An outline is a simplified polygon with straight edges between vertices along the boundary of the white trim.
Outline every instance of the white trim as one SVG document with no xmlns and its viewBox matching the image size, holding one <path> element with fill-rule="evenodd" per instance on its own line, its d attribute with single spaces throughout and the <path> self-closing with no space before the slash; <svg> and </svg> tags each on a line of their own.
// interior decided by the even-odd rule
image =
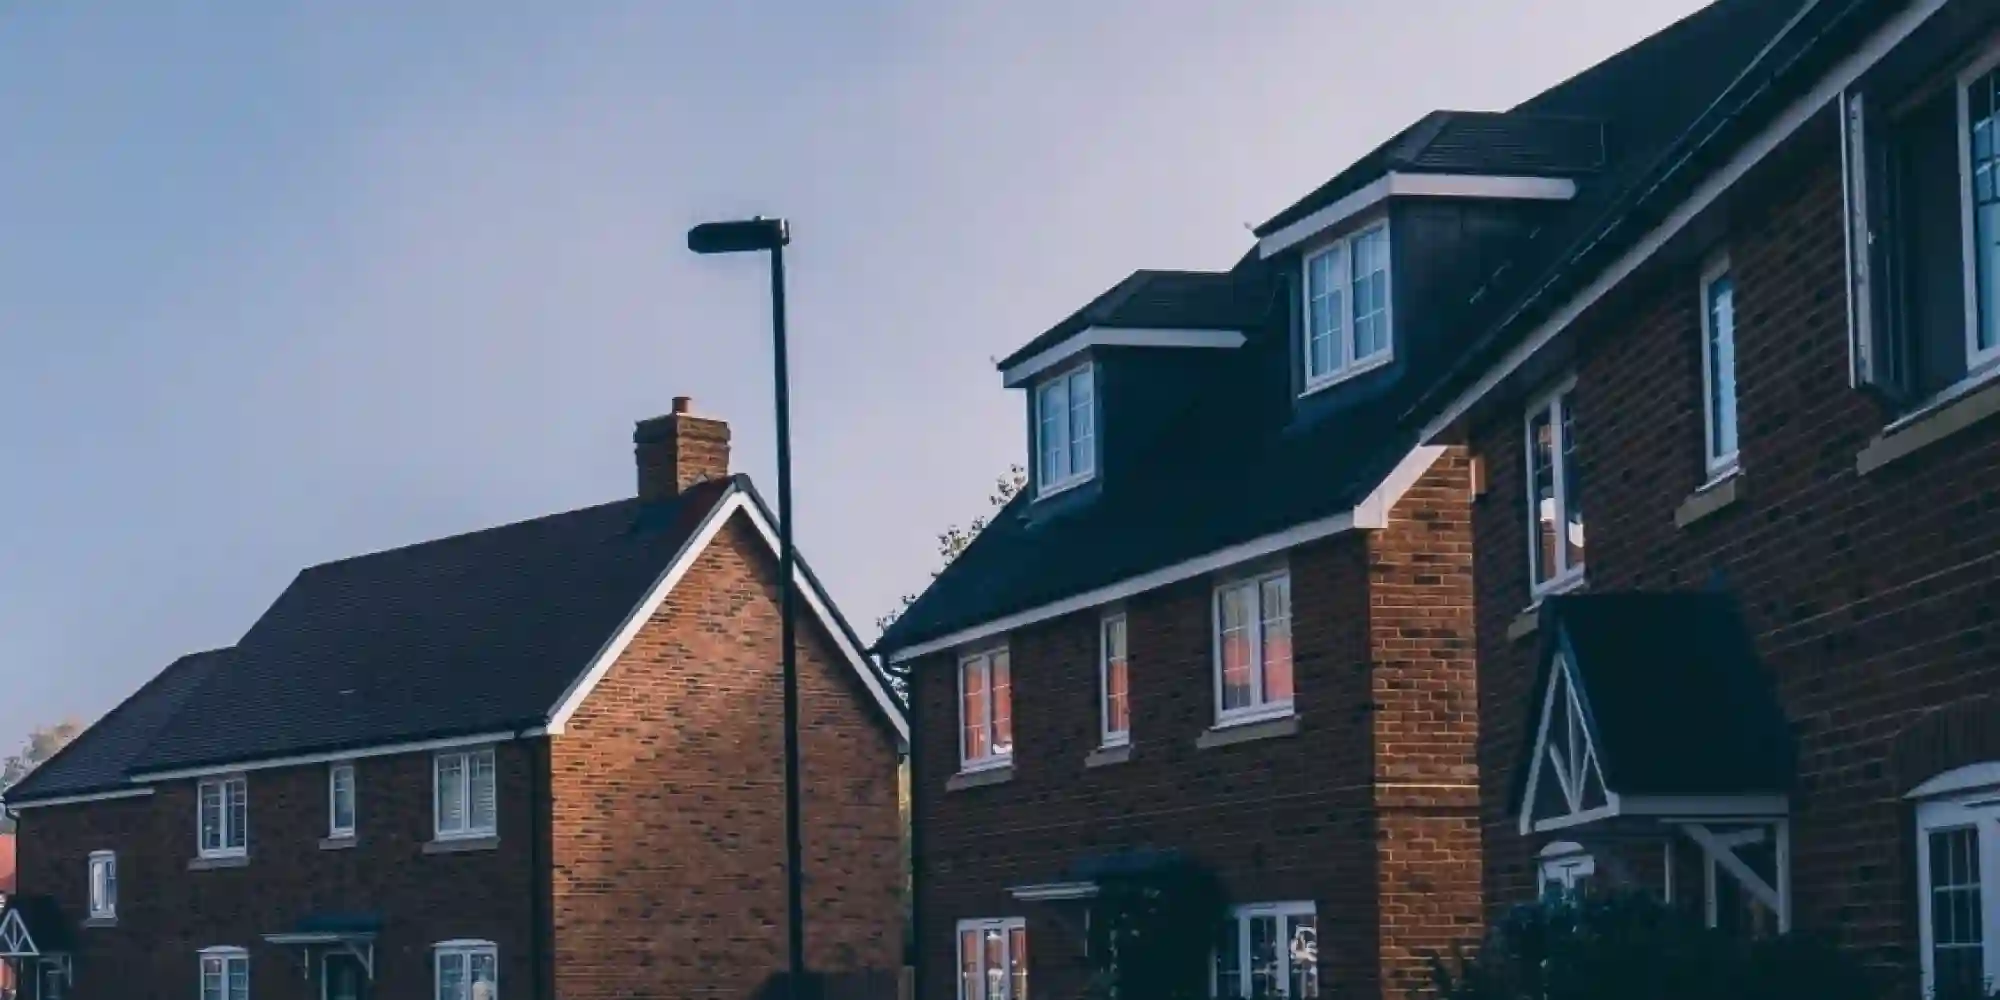
<svg viewBox="0 0 2000 1000">
<path fill-rule="evenodd" d="M 1289 647 L 1295 615 L 1292 598 L 1289 566 L 1260 567 L 1257 571 L 1218 580 L 1211 590 L 1211 631 L 1214 726 L 1224 728 L 1295 715 L 1296 681 L 1296 660 Z M 1247 589 L 1251 595 L 1250 616 L 1244 625 L 1249 642 L 1250 704 L 1233 709 L 1224 708 L 1224 651 L 1222 606 L 1225 593 Z M 1263 631 L 1267 616 L 1263 593 L 1266 584 L 1280 583 L 1284 588 L 1288 657 L 1293 657 L 1286 669 L 1294 671 L 1294 694 L 1283 699 L 1272 699 L 1265 689 L 1265 671 Z"/>
<path fill-rule="evenodd" d="M 5 804 L 7 809 L 17 812 L 38 808 L 74 804 L 116 800 L 151 796 L 155 791 L 150 787 L 138 788 L 37 799 L 19 803 L 9 802 Z"/>
<path fill-rule="evenodd" d="M 87 864 L 87 916 L 91 919 L 115 919 L 117 915 L 118 877 L 116 852 L 109 850 L 90 851 Z M 107 873 L 104 898 L 99 898 L 97 873 L 101 861 Z"/>
<path fill-rule="evenodd" d="M 1918 907 L 1921 968 L 1926 994 L 1934 988 L 1934 929 L 1931 911 L 1935 899 L 1932 886 L 1930 841 L 1932 834 L 1964 829 L 1972 832 L 1981 908 L 1983 972 L 1990 979 L 2000 967 L 2000 896 L 1996 896 L 1996 886 L 2000 886 L 2000 808 L 2000 801 L 1978 794 L 1988 788 L 1945 792 L 1943 797 L 1917 803 L 1915 821 Z M 1938 777 L 1947 778 L 1963 773 L 1970 774 L 2000 765 L 1990 762 L 1956 770 Z"/>
<path fill-rule="evenodd" d="M 1031 459 L 1036 500 L 1040 500 L 1086 484 L 1096 478 L 1101 437 L 1098 419 L 1099 395 L 1094 362 L 1086 359 L 1037 382 L 1030 391 Z M 1047 458 L 1049 453 L 1044 442 L 1044 404 L 1050 391 L 1059 387 L 1062 394 L 1061 412 L 1057 421 L 1063 432 L 1060 453 L 1068 467 L 1066 474 L 1054 480 L 1048 478 Z M 1087 409 L 1090 431 L 1088 451 L 1089 468 L 1079 469 L 1076 464 L 1076 403 L 1073 389 L 1079 378 L 1089 387 L 1090 397 Z"/>
<path fill-rule="evenodd" d="M 351 838 L 355 836 L 358 825 L 358 772 L 352 760 L 330 762 L 327 773 L 328 801 L 328 839 Z M 342 827 L 338 823 L 337 783 L 339 774 L 343 771 L 347 773 L 350 795 L 350 813 L 348 826 Z"/>
<path fill-rule="evenodd" d="M 1948 0 L 1915 0 L 1828 73 L 1809 91 L 1742 147 L 1725 165 L 1710 175 L 1658 225 L 1543 322 L 1425 425 L 1421 440 L 1432 441 L 1463 417 L 1473 406 L 1578 319 L 1593 304 L 1614 289 L 1767 156 L 1814 117 L 1866 71 L 1944 5 Z"/>
<path fill-rule="evenodd" d="M 1537 600 L 1550 594 L 1566 591 L 1582 584 L 1587 566 L 1587 545 L 1584 560 L 1572 566 L 1569 561 L 1569 510 L 1567 462 L 1563 453 L 1570 443 L 1562 425 L 1569 414 L 1566 399 L 1574 395 L 1576 377 L 1570 374 L 1533 397 L 1523 415 L 1524 468 L 1527 497 L 1529 563 L 1532 597 Z M 1541 513 L 1536 491 L 1534 421 L 1542 413 L 1548 413 L 1550 425 L 1552 496 L 1555 535 L 1553 576 L 1537 580 L 1541 538 Z"/>
<path fill-rule="evenodd" d="M 1370 184 L 1258 240 L 1259 257 L 1268 258 L 1300 244 L 1395 197 L 1438 197 L 1546 201 L 1568 201 L 1575 197 L 1578 187 L 1572 179 L 1525 176 L 1470 174 L 1428 174 L 1389 172 Z"/>
<path fill-rule="evenodd" d="M 1300 316 L 1295 347 L 1300 374 L 1301 397 L 1312 395 L 1392 362 L 1395 355 L 1393 245 L 1389 222 L 1385 216 L 1322 243 L 1303 255 L 1300 264 Z M 1354 294 L 1355 246 L 1361 238 L 1380 233 L 1385 253 L 1383 319 L 1388 337 L 1382 350 L 1364 357 L 1354 357 L 1356 322 Z M 1331 369 L 1316 375 L 1312 370 L 1312 340 L 1313 336 L 1311 271 L 1315 260 L 1339 251 L 1344 273 L 1335 278 L 1340 284 L 1342 311 L 1339 328 L 1333 332 Z"/>
<path fill-rule="evenodd" d="M 1121 328 L 1090 326 L 1014 365 L 1001 369 L 1005 388 L 1021 388 L 1042 372 L 1059 366 L 1081 352 L 1100 347 L 1133 347 L 1235 349 L 1247 342 L 1244 333 L 1238 330 L 1159 328 Z"/>
<path fill-rule="evenodd" d="M 987 968 L 983 936 L 988 932 L 1000 931 L 1003 942 L 1003 954 L 1000 981 L 1003 985 L 1001 996 L 1007 1000 L 1028 1000 L 1014 995 L 1014 986 L 1011 966 L 1013 962 L 1013 932 L 1018 930 L 1026 944 L 1027 928 L 1025 918 L 1018 917 L 963 919 L 955 923 L 953 939 L 955 961 L 951 969 L 954 985 L 954 995 L 960 1000 L 981 1000 L 991 993 L 984 989 L 979 997 L 966 996 L 964 969 L 965 963 L 964 938 L 967 933 L 979 934 L 981 944 L 975 963 L 975 973 L 984 985 L 991 977 L 992 971 Z M 1030 957 L 1034 954 L 1031 946 L 1027 951 Z"/>
<path fill-rule="evenodd" d="M 1955 101 L 1957 112 L 1954 127 L 1957 136 L 1959 151 L 1958 171 L 1960 179 L 1962 255 L 1966 315 L 1965 344 L 1968 373 L 1976 373 L 2000 359 L 2000 334 L 1996 334 L 1995 346 L 1982 350 L 1979 345 L 1981 319 L 1978 300 L 1978 270 L 1975 207 L 1972 200 L 1972 163 L 1968 124 L 1970 111 L 1968 89 L 1977 78 L 2000 69 L 2000 38 L 1988 43 L 1985 51 L 1957 75 Z M 1995 124 L 2000 126 L 2000 108 L 1995 108 Z M 1993 141 L 2000 142 L 2000 135 L 1994 135 Z"/>
<path fill-rule="evenodd" d="M 235 995 L 231 988 L 231 967 L 240 962 L 246 995 L 254 995 L 249 993 L 250 957 L 247 949 L 234 946 L 214 946 L 198 950 L 197 996 L 205 1000 L 209 998 L 206 980 L 207 964 L 211 961 L 219 962 L 221 978 L 219 1000 L 228 1000 Z"/>
<path fill-rule="evenodd" d="M 391 755 L 432 751 L 457 747 L 507 742 L 525 734 L 509 730 L 430 740 L 380 745 L 362 748 L 172 770 L 145 772 L 133 775 L 130 780 L 134 782 L 154 782 L 240 774 L 251 771 L 285 767 L 322 764 Z"/>
<path fill-rule="evenodd" d="M 1108 612 L 1100 618 L 1098 632 L 1098 697 L 1100 712 L 1100 747 L 1127 746 L 1131 740 L 1131 686 L 1129 617 L 1121 610 Z M 1126 715 L 1126 728 L 1115 732 L 1111 728 L 1111 710 L 1109 684 L 1110 648 L 1109 633 L 1114 623 L 1120 627 L 1120 656 L 1125 672 L 1124 700 Z"/>
<path fill-rule="evenodd" d="M 1740 391 L 1736 361 L 1736 289 L 1729 254 L 1722 252 L 1714 256 L 1704 268 L 1698 285 L 1700 304 L 1700 357 L 1702 370 L 1705 468 L 1711 483 L 1737 470 L 1740 446 Z M 1715 450 L 1719 415 L 1716 411 L 1717 389 L 1715 378 L 1721 360 L 1715 356 L 1714 304 L 1711 293 L 1717 282 L 1730 279 L 1729 354 L 1729 389 L 1731 397 L 1731 426 L 1729 430 L 1734 446 L 1724 454 Z"/>
<path fill-rule="evenodd" d="M 1013 759 L 1013 741 L 1011 731 L 1006 752 L 995 751 L 994 725 L 997 715 L 994 695 L 993 668 L 997 661 L 1005 659 L 1009 670 L 1008 699 L 1008 716 L 1011 730 L 1013 715 L 1012 705 L 1013 679 L 1010 650 L 1005 642 L 961 653 L 954 677 L 954 695 L 958 708 L 957 740 L 961 774 L 1011 766 Z M 968 757 L 966 753 L 966 676 L 968 669 L 976 665 L 981 671 L 981 692 L 986 716 L 981 722 L 987 749 L 980 757 Z"/>
<path fill-rule="evenodd" d="M 714 510 L 616 632 L 592 660 L 590 666 L 570 686 L 550 709 L 548 724 L 520 735 L 561 735 L 572 716 L 609 671 L 733 513 L 744 512 L 774 553 L 779 548 L 775 530 L 746 492 L 733 487 L 729 496 Z M 827 599 L 812 582 L 798 558 L 793 576 L 797 590 L 888 718 L 905 747 L 910 737 L 907 719 L 862 652 L 853 643 L 832 612 Z"/>
<path fill-rule="evenodd" d="M 1584 703 L 1584 693 L 1566 654 L 1557 654 L 1552 661 L 1531 753 L 1528 778 L 1519 807 L 1519 825 L 1524 835 L 1537 830 L 1558 829 L 1620 814 L 1622 799 L 1605 780 L 1595 749 L 1597 734 L 1591 731 Z M 1536 820 L 1533 813 L 1543 769 L 1549 767 L 1569 812 Z M 1586 788 L 1594 781 L 1604 800 L 1602 806 L 1584 807 Z M 1564 731 L 1561 738 L 1551 742 L 1559 713 Z"/>
<path fill-rule="evenodd" d="M 499 794 L 498 754 L 493 746 L 437 752 L 431 757 L 433 830 L 433 840 L 439 842 L 497 837 L 499 826 Z M 444 829 L 441 795 L 442 787 L 441 778 L 442 764 L 448 759 L 457 759 L 462 777 L 461 827 L 451 830 Z M 492 814 L 487 825 L 475 824 L 473 814 L 479 791 L 474 781 L 475 765 L 481 757 L 490 757 L 493 787 Z"/>
<path fill-rule="evenodd" d="M 25 919 L 20 908 L 9 906 L 0 911 L 0 956 L 21 958 L 30 957 L 39 957 L 41 953 L 38 945 L 25 925 Z"/>
<path fill-rule="evenodd" d="M 196 789 L 197 831 L 196 843 L 198 857 L 206 859 L 247 857 L 248 836 L 248 795 L 247 776 L 239 772 L 206 777 L 198 781 Z M 218 816 L 220 847 L 212 849 L 206 846 L 203 814 L 205 791 L 210 785 L 218 788 Z M 230 841 L 231 792 L 233 787 L 240 787 L 243 810 L 243 828 L 235 831 L 240 837 L 240 842 L 232 845 Z"/>
<path fill-rule="evenodd" d="M 1208 965 L 1210 972 L 1210 996 L 1253 996 L 1249 981 L 1252 977 L 1251 920 L 1268 917 L 1276 920 L 1281 931 L 1293 918 L 1308 917 L 1313 919 L 1313 947 L 1312 966 L 1317 988 L 1312 995 L 1327 995 L 1323 983 L 1318 983 L 1320 968 L 1317 937 L 1318 925 L 1315 902 L 1307 900 L 1237 905 L 1229 908 L 1224 930 L 1236 937 L 1239 982 L 1234 990 L 1225 990 L 1219 980 L 1219 955 L 1212 953 Z M 1284 971 L 1278 974 L 1277 990 L 1270 996 L 1283 1000 L 1290 997 L 1290 974 L 1294 957 L 1291 941 L 1286 941 L 1276 949 Z"/>
<path fill-rule="evenodd" d="M 491 982 L 494 994 L 498 994 L 500 965 L 498 945 L 493 941 L 470 939 L 454 939 L 434 944 L 431 949 L 431 963 L 433 970 L 433 985 L 431 997 L 442 996 L 442 959 L 446 956 L 462 957 L 465 961 L 466 984 L 469 992 L 471 985 L 471 959 L 484 954 L 492 957 L 493 975 Z"/>
<path fill-rule="evenodd" d="M 898 664 L 1003 634 L 1028 625 L 1128 598 L 1164 586 L 1216 572 L 1358 528 L 1378 528 L 1386 526 L 1386 515 L 1445 449 L 1440 446 L 1420 446 L 1412 450 L 1368 497 L 1355 508 L 1250 540 L 1059 600 L 969 627 L 938 638 L 886 653 L 889 663 Z"/>
<path fill-rule="evenodd" d="M 1067 901 L 1095 898 L 1099 892 L 1099 887 L 1095 882 L 1080 881 L 1070 882 L 1037 884 L 1012 887 L 1007 890 L 1010 896 L 1017 900 L 1027 902 Z"/>
<path fill-rule="evenodd" d="M 1930 778 L 1906 794 L 1903 798 L 1914 800 L 1975 791 L 1985 792 L 2000 790 L 2000 761 L 1986 761 L 1953 769 Z"/>
</svg>

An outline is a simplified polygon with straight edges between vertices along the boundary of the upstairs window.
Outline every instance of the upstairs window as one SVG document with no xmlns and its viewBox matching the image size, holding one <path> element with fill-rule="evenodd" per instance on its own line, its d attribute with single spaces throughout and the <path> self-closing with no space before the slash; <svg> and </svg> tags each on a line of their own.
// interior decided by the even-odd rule
<svg viewBox="0 0 2000 1000">
<path fill-rule="evenodd" d="M 1224 584 L 1215 593 L 1215 657 L 1217 724 L 1247 722 L 1287 715 L 1293 712 L 1293 683 L 1289 575 L 1282 570 Z"/>
<path fill-rule="evenodd" d="M 247 851 L 247 780 L 241 776 L 202 780 L 198 786 L 198 850 L 201 858 L 243 857 Z"/>
<path fill-rule="evenodd" d="M 1706 465 L 1710 477 L 1722 477 L 1737 467 L 1738 438 L 1734 290 L 1734 281 L 1727 258 L 1712 263 L 1705 273 L 1702 284 L 1703 313 L 1702 318 L 1705 403 Z"/>
<path fill-rule="evenodd" d="M 90 854 L 88 871 L 89 881 L 88 916 L 92 919 L 103 920 L 115 919 L 117 911 L 117 870 L 115 853 L 108 851 L 98 851 Z"/>
<path fill-rule="evenodd" d="M 1308 392 L 1385 363 L 1392 359 L 1389 238 L 1387 222 L 1372 225 L 1309 254 L 1305 260 L 1303 346 L 1304 389 Z"/>
<path fill-rule="evenodd" d="M 1122 614 L 1105 617 L 1101 625 L 1100 673 L 1101 709 L 1101 741 L 1103 746 L 1120 746 L 1130 742 L 1130 717 L 1127 639 L 1127 618 Z"/>
<path fill-rule="evenodd" d="M 356 833 L 356 785 L 355 766 L 349 762 L 334 764 L 329 770 L 329 838 L 352 838 Z"/>
<path fill-rule="evenodd" d="M 1584 523 L 1576 452 L 1573 384 L 1566 384 L 1538 399 L 1529 409 L 1526 423 L 1532 586 L 1536 597 L 1581 583 L 1584 570 Z"/>
<path fill-rule="evenodd" d="M 1093 477 L 1095 466 L 1094 400 L 1094 365 L 1086 363 L 1042 382 L 1036 390 L 1037 495 L 1047 495 L 1082 483 Z"/>
<path fill-rule="evenodd" d="M 961 741 L 962 768 L 967 771 L 1009 765 L 1013 746 L 1011 707 L 1011 668 L 1008 649 L 998 648 L 967 656 L 961 660 L 959 670 Z"/>
<path fill-rule="evenodd" d="M 2000 63 L 1999 43 L 1930 95 L 1851 93 L 1846 107 L 1847 176 L 1854 378 L 1857 384 L 1871 386 L 1907 410 L 2000 372 Z"/>
<path fill-rule="evenodd" d="M 249 1000 L 249 958 L 245 949 L 234 947 L 205 948 L 200 954 L 201 1000 Z"/>
<path fill-rule="evenodd" d="M 441 840 L 495 836 L 497 831 L 495 751 L 491 747 L 477 750 L 440 753 L 435 758 L 434 790 L 435 796 L 435 836 Z"/>
</svg>

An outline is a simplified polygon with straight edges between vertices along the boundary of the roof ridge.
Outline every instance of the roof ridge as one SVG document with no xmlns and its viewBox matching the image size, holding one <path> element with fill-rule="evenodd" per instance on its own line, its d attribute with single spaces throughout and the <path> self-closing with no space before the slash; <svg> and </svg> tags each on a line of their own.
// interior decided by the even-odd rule
<svg viewBox="0 0 2000 1000">
<path fill-rule="evenodd" d="M 636 505 L 641 503 L 636 496 L 558 511 L 432 538 L 382 548 L 309 565 L 300 570 L 300 575 L 341 566 L 362 560 L 472 539 L 512 529 L 524 527 L 562 517 L 601 511 L 621 505 Z M 709 480 L 691 487 L 672 501 L 660 501 L 659 504 L 673 503 L 711 482 L 720 482 L 726 480 Z"/>
</svg>

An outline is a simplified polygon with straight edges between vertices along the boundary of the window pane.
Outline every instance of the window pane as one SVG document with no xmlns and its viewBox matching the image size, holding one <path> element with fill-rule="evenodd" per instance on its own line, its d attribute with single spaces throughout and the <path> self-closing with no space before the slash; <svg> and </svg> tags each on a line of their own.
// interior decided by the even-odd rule
<svg viewBox="0 0 2000 1000">
<path fill-rule="evenodd" d="M 230 1000 L 248 1000 L 249 992 L 249 971 L 247 958 L 232 958 L 227 962 L 230 985 Z"/>
<path fill-rule="evenodd" d="M 1249 954 L 1248 958 L 1250 997 L 1268 997 L 1278 994 L 1285 979 L 1284 958 L 1279 946 L 1278 917 L 1265 915 L 1249 917 Z"/>
<path fill-rule="evenodd" d="M 963 1000 L 977 1000 L 981 995 L 981 982 L 978 969 L 980 952 L 979 937 L 975 931 L 965 930 L 960 933 L 959 949 L 960 965 L 960 995 Z"/>
<path fill-rule="evenodd" d="M 1724 274 L 1710 284 L 1708 292 L 1708 324 L 1709 334 L 1707 350 L 1710 425 L 1709 458 L 1716 461 L 1737 452 L 1736 372 L 1734 333 L 1733 277 Z"/>
<path fill-rule="evenodd" d="M 1068 378 L 1070 405 L 1069 419 L 1070 456 L 1069 467 L 1073 475 L 1087 474 L 1094 470 L 1094 446 L 1093 369 L 1087 367 Z"/>
<path fill-rule="evenodd" d="M 1104 625 L 1104 693 L 1103 719 L 1107 734 L 1125 733 L 1129 730 L 1128 682 L 1126 644 L 1127 635 L 1125 618 L 1117 617 L 1106 621 Z"/>
<path fill-rule="evenodd" d="M 991 680 L 990 696 L 992 707 L 992 752 L 997 755 L 1008 754 L 1012 748 L 1011 697 L 1010 664 L 1009 655 L 1004 649 L 989 656 L 989 669 Z"/>
<path fill-rule="evenodd" d="M 1934 988 L 1940 993 L 1956 989 L 1976 989 L 1984 984 L 1982 895 L 1980 883 L 1977 830 L 1971 828 L 1932 831 L 1929 835 L 1930 895 Z"/>
<path fill-rule="evenodd" d="M 479 830 L 493 830 L 496 826 L 496 764 L 494 750 L 485 750 L 472 755 L 471 806 L 471 828 Z"/>
<path fill-rule="evenodd" d="M 1040 482 L 1044 484 L 1059 482 L 1069 477 L 1068 422 L 1068 401 L 1067 382 L 1056 380 L 1042 387 L 1039 393 L 1038 416 L 1040 467 Z"/>
<path fill-rule="evenodd" d="M 1290 977 L 1288 983 L 1289 995 L 1293 997 L 1310 998 L 1319 996 L 1316 921 L 1315 915 L 1300 915 L 1289 918 L 1288 956 Z"/>
<path fill-rule="evenodd" d="M 1307 267 L 1308 292 L 1306 361 L 1308 379 L 1331 375 L 1339 366 L 1338 350 L 1345 317 L 1346 254 L 1344 244 L 1312 258 Z"/>
<path fill-rule="evenodd" d="M 1240 943 L 1240 921 L 1230 920 L 1224 924 L 1222 935 L 1216 950 L 1216 997 L 1221 998 L 1234 998 L 1243 996 L 1241 976 Z"/>
<path fill-rule="evenodd" d="M 1564 514 L 1565 557 L 1562 566 L 1565 572 L 1584 566 L 1584 524 L 1574 416 L 1574 392 L 1562 395 L 1559 400 L 1560 424 L 1562 491 Z"/>
<path fill-rule="evenodd" d="M 436 806 L 437 828 L 439 832 L 459 832 L 465 830 L 465 760 L 463 755 L 453 754 L 437 757 L 437 801 Z"/>
<path fill-rule="evenodd" d="M 352 830 L 354 826 L 355 771 L 351 766 L 341 766 L 334 769 L 332 779 L 333 785 L 332 828 L 341 831 Z"/>
<path fill-rule="evenodd" d="M 1264 581 L 1261 586 L 1261 644 L 1264 702 L 1269 703 L 1289 702 L 1293 696 L 1293 680 L 1288 577 Z"/>
<path fill-rule="evenodd" d="M 1546 582 L 1557 576 L 1556 525 L 1558 516 L 1555 489 L 1554 448 L 1554 430 L 1549 409 L 1534 413 L 1529 424 L 1531 524 L 1534 538 L 1533 555 L 1533 575 L 1536 583 Z"/>
<path fill-rule="evenodd" d="M 1008 947 L 1010 966 L 1012 997 L 1016 1000 L 1025 1000 L 1028 996 L 1028 957 L 1025 927 L 1014 927 L 1009 929 L 1009 943 Z"/>
<path fill-rule="evenodd" d="M 222 836 L 223 817 L 222 788 L 220 782 L 205 782 L 200 787 L 199 820 L 202 850 L 207 851 L 219 850 L 223 847 Z"/>
<path fill-rule="evenodd" d="M 497 985 L 497 954 L 490 951 L 480 951 L 472 954 L 469 958 L 470 1000 L 498 1000 Z"/>
<path fill-rule="evenodd" d="M 202 992 L 203 1000 L 226 1000 L 224 993 L 224 962 L 218 958 L 204 958 L 201 963 L 202 971 Z"/>
<path fill-rule="evenodd" d="M 239 778 L 227 781 L 224 787 L 227 803 L 224 847 L 229 848 L 244 848 L 247 843 L 247 780 Z"/>
<path fill-rule="evenodd" d="M 1221 631 L 1219 639 L 1222 668 L 1222 709 L 1227 710 L 1248 707 L 1252 704 L 1252 625 L 1254 610 L 1255 591 L 1249 584 L 1226 588 L 1219 594 Z"/>
<path fill-rule="evenodd" d="M 1005 955 L 1006 940 L 1002 931 L 996 928 L 986 930 L 983 934 L 983 966 L 986 1000 L 1006 1000 L 1007 966 Z"/>
<path fill-rule="evenodd" d="M 988 756 L 987 730 L 986 725 L 987 715 L 985 681 L 985 669 L 983 659 L 964 663 L 961 668 L 961 709 L 963 721 L 963 759 L 970 761 Z"/>
<path fill-rule="evenodd" d="M 1389 258 L 1387 228 L 1379 227 L 1356 238 L 1353 245 L 1354 356 L 1357 360 L 1371 357 L 1388 349 L 1390 342 L 1388 289 Z"/>
<path fill-rule="evenodd" d="M 1972 343 L 1975 351 L 1984 352 L 2000 348 L 2000 148 L 1996 148 L 1996 94 L 2000 94 L 2000 70 L 1975 80 L 1966 95 L 1969 116 L 1971 200 L 1973 216 L 1973 259 L 1969 264 L 1974 270 L 1978 315 Z"/>
<path fill-rule="evenodd" d="M 441 953 L 437 956 L 438 966 L 438 1000 L 469 1000 L 467 993 L 465 956 L 461 953 Z"/>
</svg>

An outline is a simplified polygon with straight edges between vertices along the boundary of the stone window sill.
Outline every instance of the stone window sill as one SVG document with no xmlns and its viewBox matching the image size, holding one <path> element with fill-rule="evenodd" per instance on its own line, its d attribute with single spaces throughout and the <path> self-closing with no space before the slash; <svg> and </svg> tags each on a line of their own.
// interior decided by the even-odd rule
<svg viewBox="0 0 2000 1000">
<path fill-rule="evenodd" d="M 114 916 L 106 917 L 93 917 L 85 919 L 81 926 L 87 929 L 115 928 L 118 924 L 118 919 Z"/>
<path fill-rule="evenodd" d="M 357 846 L 358 840 L 353 836 L 326 837 L 319 841 L 319 849 L 324 851 L 343 850 L 351 849 Z"/>
<path fill-rule="evenodd" d="M 199 857 L 191 860 L 188 864 L 188 871 L 199 871 L 240 868 L 247 867 L 249 863 L 248 855 L 235 855 L 233 856 Z"/>
<path fill-rule="evenodd" d="M 971 771 L 963 771 L 953 775 L 946 783 L 946 791 L 951 792 L 1006 783 L 1014 779 L 1014 767 L 1010 764 L 1004 766 L 987 768 Z"/>
<path fill-rule="evenodd" d="M 430 855 L 490 851 L 496 850 L 500 843 L 498 836 L 484 836 L 434 840 L 424 844 L 422 850 L 424 854 Z"/>
<path fill-rule="evenodd" d="M 1702 520 L 1713 516 L 1736 504 L 1743 495 L 1741 471 L 1732 469 L 1716 480 L 1706 484 L 1682 502 L 1675 512 L 1674 519 L 1677 528 L 1684 529 Z"/>
<path fill-rule="evenodd" d="M 1132 746 L 1128 743 L 1100 747 L 1085 758 L 1085 768 L 1096 768 L 1128 762 L 1131 758 Z"/>
<path fill-rule="evenodd" d="M 1934 403 L 1894 422 L 1858 453 L 1856 462 L 1857 474 L 1865 476 L 1891 463 L 1987 421 L 2000 413 L 2000 373 L 1989 373 L 1955 390 L 1948 390 Z"/>
<path fill-rule="evenodd" d="M 1300 717 L 1294 714 L 1268 720 L 1213 727 L 1204 732 L 1196 741 L 1196 749 L 1205 749 L 1297 735 L 1300 728 Z"/>
</svg>

